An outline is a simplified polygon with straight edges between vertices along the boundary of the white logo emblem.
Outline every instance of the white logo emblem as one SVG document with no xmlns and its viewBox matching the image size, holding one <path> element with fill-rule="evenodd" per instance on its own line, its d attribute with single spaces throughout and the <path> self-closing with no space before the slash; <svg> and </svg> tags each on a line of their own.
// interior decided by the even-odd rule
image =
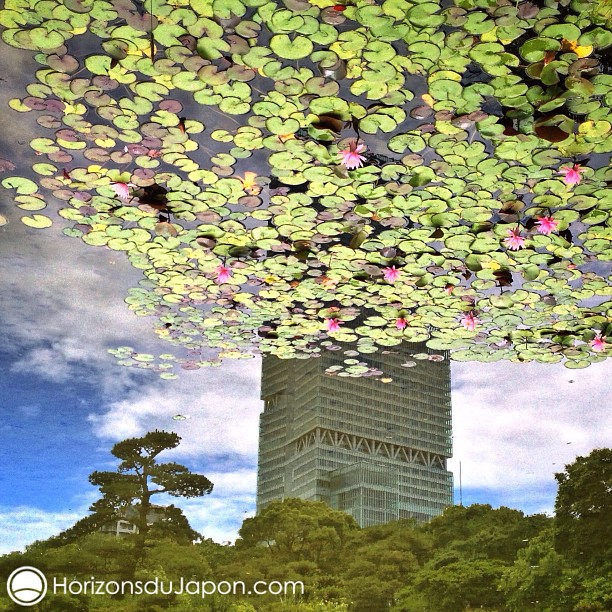
<svg viewBox="0 0 612 612">
<path fill-rule="evenodd" d="M 36 568 L 29 566 L 24 566 L 13 571 L 10 575 L 7 581 L 7 592 L 12 601 L 21 606 L 32 606 L 38 603 L 45 597 L 47 590 L 47 582 L 46 578 L 42 572 Z"/>
</svg>

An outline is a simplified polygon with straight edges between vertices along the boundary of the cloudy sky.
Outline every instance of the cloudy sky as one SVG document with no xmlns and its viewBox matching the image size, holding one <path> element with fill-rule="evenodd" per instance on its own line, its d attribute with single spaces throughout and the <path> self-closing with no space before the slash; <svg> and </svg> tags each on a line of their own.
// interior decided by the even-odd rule
<svg viewBox="0 0 612 612">
<path fill-rule="evenodd" d="M 98 496 L 86 479 L 93 470 L 115 468 L 109 450 L 116 441 L 157 428 L 176 431 L 184 440 L 179 448 L 165 456 L 209 477 L 216 487 L 209 497 L 180 503 L 195 529 L 218 541 L 233 541 L 243 519 L 253 514 L 255 501 L 260 372 L 259 360 L 228 362 L 219 368 L 185 373 L 175 381 L 161 381 L 156 374 L 119 367 L 106 349 L 126 345 L 157 353 L 168 351 L 154 336 L 148 319 L 134 316 L 123 301 L 128 288 L 139 279 L 120 253 L 88 246 L 61 235 L 59 225 L 44 231 L 25 228 L 8 192 L 0 192 L 0 211 L 10 222 L 0 228 L 0 310 L 4 340 L 0 345 L 0 554 L 59 532 L 87 513 L 87 508 Z M 489 503 L 517 508 L 529 513 L 552 511 L 556 491 L 554 473 L 579 455 L 610 444 L 612 433 L 609 388 L 612 363 L 597 364 L 585 370 L 568 370 L 559 365 L 469 364 L 453 364 L 454 460 L 457 502 L 459 498 L 459 460 L 462 468 L 463 503 Z M 6 112 L 6 101 L 19 94 L 20 76 L 32 68 L 21 55 L 3 53 L 0 60 L 4 82 L 0 91 L 1 157 L 12 159 L 18 166 L 15 174 L 30 164 L 25 136 L 34 118 Z M 188 415 L 187 421 L 172 420 L 175 414 Z"/>
</svg>

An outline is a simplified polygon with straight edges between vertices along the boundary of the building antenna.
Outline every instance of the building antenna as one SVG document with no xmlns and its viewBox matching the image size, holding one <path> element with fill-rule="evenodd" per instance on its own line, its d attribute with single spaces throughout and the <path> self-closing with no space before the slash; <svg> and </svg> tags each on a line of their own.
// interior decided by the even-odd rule
<svg viewBox="0 0 612 612">
<path fill-rule="evenodd" d="M 463 507 L 462 486 L 462 465 L 460 460 L 459 462 L 459 484 L 460 502 L 460 506 Z"/>
</svg>

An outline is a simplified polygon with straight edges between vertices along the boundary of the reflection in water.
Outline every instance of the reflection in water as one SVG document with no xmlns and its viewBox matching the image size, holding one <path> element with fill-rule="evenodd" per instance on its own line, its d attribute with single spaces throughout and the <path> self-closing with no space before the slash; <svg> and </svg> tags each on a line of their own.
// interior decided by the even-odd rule
<svg viewBox="0 0 612 612">
<path fill-rule="evenodd" d="M 50 226 L 54 215 L 43 210 L 59 200 L 66 234 L 123 255 L 148 278 L 126 298 L 133 312 L 156 317 L 158 337 L 189 350 L 187 358 L 117 349 L 120 363 L 175 378 L 174 369 L 193 370 L 220 363 L 202 353 L 212 346 L 225 359 L 249 352 L 257 329 L 260 350 L 286 356 L 325 353 L 320 359 L 286 362 L 265 358 L 259 506 L 275 496 L 300 495 L 350 511 L 363 526 L 400 517 L 427 518 L 451 503 L 449 362 L 436 362 L 432 350 L 451 351 L 455 360 L 566 362 L 570 368 L 596 367 L 610 355 L 610 140 L 610 33 L 590 3 L 524 3 L 457 2 L 484 10 L 441 9 L 436 3 L 370 2 L 323 7 L 327 0 L 270 2 L 147 2 L 13 1 L 2 10 L 3 41 L 37 53 L 27 93 L 16 91 L 11 106 L 20 112 L 19 130 L 36 113 L 36 133 L 7 139 L 33 148 L 28 159 L 3 151 L 0 169 L 19 175 L 2 181 L 13 193 L 28 232 Z M 498 385 L 507 387 L 507 420 L 496 440 L 557 471 L 567 457 L 543 451 L 554 435 L 568 451 L 598 436 L 595 414 L 610 398 L 594 394 L 585 402 L 592 435 L 566 442 L 584 397 L 573 397 L 571 424 L 563 423 L 556 403 L 548 413 L 532 408 L 537 392 L 555 386 L 549 374 L 509 378 L 500 363 L 486 409 L 500 413 Z M 48 395 L 40 381 L 78 379 L 73 363 L 116 343 L 96 338 L 104 322 L 102 295 L 86 337 L 76 344 L 49 341 L 49 330 L 32 332 L 27 318 L 19 363 Z M 550 554 L 553 542 L 542 532 L 526 557 L 509 545 L 501 562 L 516 565 L 505 585 L 509 605 L 521 610 L 549 598 L 548 609 L 559 609 L 556 578 L 566 561 Z M 420 575 L 432 592 L 411 594 L 439 610 L 460 607 L 434 598 L 445 593 L 443 577 L 462 575 L 447 557 L 444 572 Z M 43 419 L 35 419 L 42 436 L 23 437 L 23 447 L 45 444 L 83 417 Z M 471 566 L 490 581 L 468 605 L 496 607 L 500 559 L 491 554 L 493 569 Z M 197 412 L 179 402 L 164 411 L 164 421 L 195 430 Z M 541 557 L 552 568 L 548 593 L 526 589 Z M 83 309 L 67 305 L 48 314 L 45 304 L 40 327 L 83 316 Z M 345 599 L 371 604 L 371 595 L 350 586 L 368 577 L 349 567 Z M 400 341 L 427 341 L 430 359 L 405 358 Z M 340 357 L 338 343 L 358 341 L 354 364 Z M 491 444 L 491 420 L 482 419 L 480 441 Z M 201 379 L 225 391 L 230 384 L 211 374 Z M 10 460 L 32 471 L 20 448 Z M 142 339 L 127 322 L 125 333 L 136 346 Z M 484 548 L 460 542 L 476 559 Z M 136 429 L 160 416 L 148 410 Z M 66 255 L 59 246 L 45 269 Z M 524 416 L 545 424 L 526 430 Z M 562 602 L 566 609 L 580 609 L 577 599 Z M 47 412 L 66 412 L 57 399 Z M 592 592 L 584 599 L 601 603 L 603 595 Z M 40 342 L 37 361 L 28 341 Z M 69 481 L 69 468 L 54 466 Z M 39 246 L 29 232 L 23 241 Z M 31 315 L 32 303 L 18 305 Z M 108 328 L 118 325 L 111 313 Z"/>
<path fill-rule="evenodd" d="M 609 117 L 609 31 L 589 28 L 593 16 L 581 6 L 519 9 L 503 18 L 502 39 L 493 15 L 474 13 L 492 40 L 480 41 L 471 20 L 430 3 L 410 11 L 376 5 L 324 7 L 322 2 L 259 3 L 191 5 L 174 10 L 165 2 L 136 7 L 131 2 L 97 3 L 73 0 L 59 7 L 43 2 L 22 2 L 23 14 L 8 8 L 2 12 L 3 41 L 15 48 L 38 52 L 27 95 L 10 101 L 14 111 L 38 115 L 29 167 L 1 182 L 12 191 L 28 228 L 47 229 L 54 219 L 41 211 L 58 200 L 67 235 L 124 254 L 146 278 L 125 300 L 137 314 L 156 316 L 158 336 L 191 352 L 172 359 L 122 347 L 114 352 L 122 365 L 153 369 L 166 379 L 176 378 L 175 368 L 194 369 L 219 363 L 202 354 L 212 349 L 219 359 L 239 357 L 255 349 L 285 358 L 317 353 L 319 341 L 355 342 L 361 355 L 409 340 L 450 352 L 456 360 L 564 362 L 579 369 L 610 355 L 608 302 L 593 304 L 588 299 L 607 295 L 610 252 L 605 226 L 609 221 L 611 128 Z"/>
</svg>

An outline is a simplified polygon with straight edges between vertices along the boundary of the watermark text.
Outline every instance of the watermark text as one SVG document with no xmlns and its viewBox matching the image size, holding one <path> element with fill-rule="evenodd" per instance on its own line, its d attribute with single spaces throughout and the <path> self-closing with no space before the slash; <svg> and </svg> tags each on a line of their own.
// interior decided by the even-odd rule
<svg viewBox="0 0 612 612">
<path fill-rule="evenodd" d="M 7 581 L 7 591 L 11 599 L 18 604 L 26 607 L 33 606 L 49 594 L 104 596 L 174 595 L 197 596 L 203 598 L 214 595 L 237 596 L 265 595 L 284 596 L 304 596 L 304 583 L 300 581 L 258 581 L 246 583 L 242 581 L 218 581 L 180 578 L 176 580 L 154 578 L 146 580 L 102 580 L 92 576 L 89 580 L 55 577 L 48 579 L 39 569 L 26 565 L 12 572 Z"/>
<path fill-rule="evenodd" d="M 216 581 L 191 579 L 163 580 L 156 578 L 144 581 L 139 580 L 129 581 L 98 580 L 93 577 L 88 580 L 72 580 L 54 577 L 50 583 L 51 592 L 74 595 L 160 595 L 180 595 L 184 594 L 204 597 L 212 595 L 304 595 L 304 584 L 300 581 L 256 581 L 250 586 L 243 581 Z"/>
</svg>

